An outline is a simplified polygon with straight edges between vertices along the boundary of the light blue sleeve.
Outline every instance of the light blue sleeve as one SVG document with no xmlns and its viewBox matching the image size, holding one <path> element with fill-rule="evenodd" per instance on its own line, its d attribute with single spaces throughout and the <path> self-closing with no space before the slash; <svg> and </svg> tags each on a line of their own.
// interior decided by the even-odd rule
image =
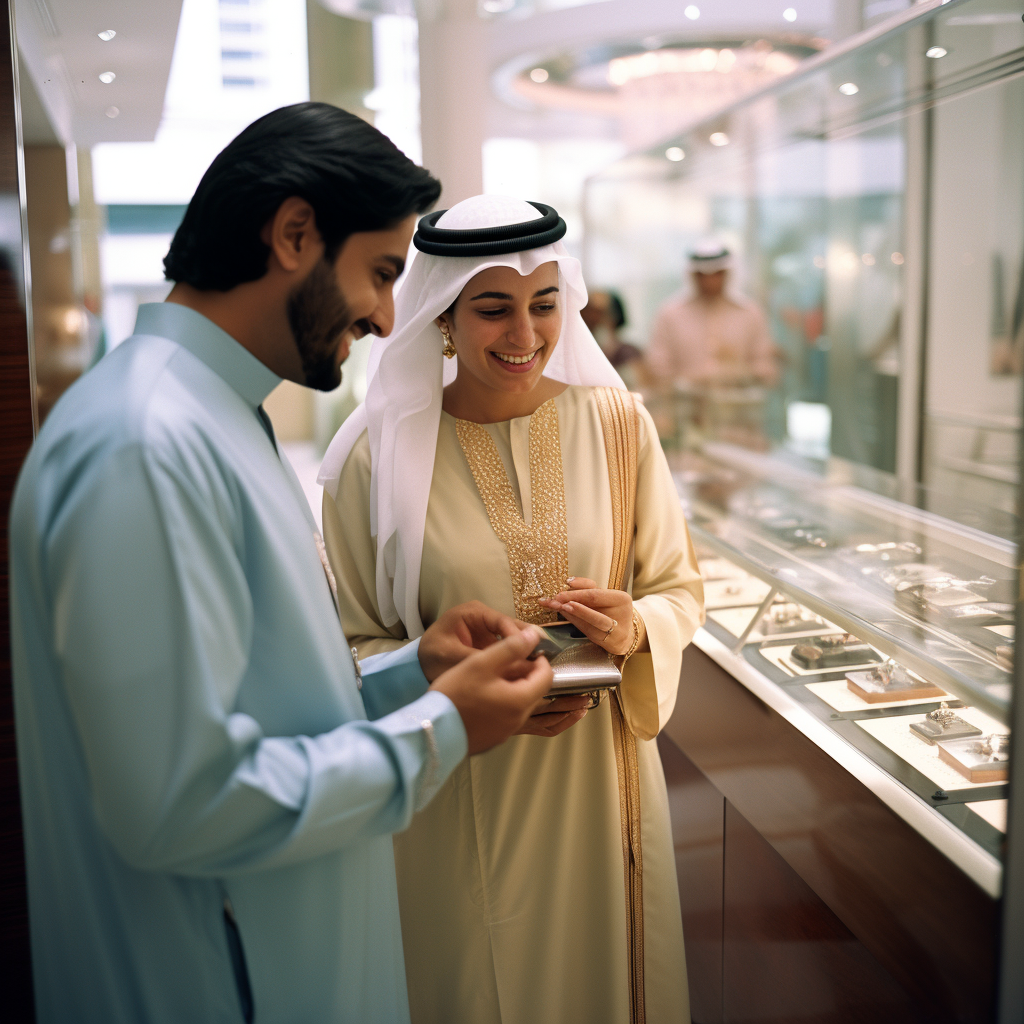
<svg viewBox="0 0 1024 1024">
<path fill-rule="evenodd" d="M 369 720 L 376 720 L 422 697 L 428 690 L 428 681 L 424 675 L 418 658 L 419 638 L 393 651 L 372 655 L 360 660 L 362 675 L 362 686 L 361 693 Z"/>
<path fill-rule="evenodd" d="M 44 577 L 51 596 L 58 667 L 84 757 L 94 809 L 104 833 L 125 860 L 137 868 L 200 876 L 222 876 L 299 862 L 375 836 L 401 830 L 466 753 L 466 734 L 456 707 L 442 694 L 429 690 L 404 707 L 375 721 L 358 720 L 316 736 L 267 737 L 252 716 L 231 709 L 245 671 L 254 627 L 252 600 L 233 540 L 230 494 L 215 475 L 185 470 L 179 457 L 161 457 L 137 444 L 104 458 L 98 471 L 80 477 L 43 537 Z M 414 689 L 406 666 L 403 686 Z"/>
</svg>

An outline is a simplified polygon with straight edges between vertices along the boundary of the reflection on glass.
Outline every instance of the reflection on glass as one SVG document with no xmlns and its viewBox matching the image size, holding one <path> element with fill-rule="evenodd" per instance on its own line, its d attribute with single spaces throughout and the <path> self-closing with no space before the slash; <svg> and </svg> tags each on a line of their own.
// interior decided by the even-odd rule
<svg viewBox="0 0 1024 1024">
<path fill-rule="evenodd" d="M 906 496 L 943 515 L 958 507 L 974 526 L 990 516 L 978 507 L 1015 513 L 1021 367 L 1024 362 L 1024 132 L 1024 80 L 1011 77 L 1024 46 L 1019 2 L 977 0 L 928 13 L 841 57 L 811 61 L 807 70 L 642 153 L 623 159 L 588 183 L 587 268 L 591 283 L 620 293 L 633 314 L 630 341 L 644 349 L 653 380 L 645 391 L 667 448 L 688 452 L 716 439 L 783 453 L 833 469 L 848 462 L 896 477 L 876 487 Z M 724 384 L 665 359 L 659 340 L 666 307 L 688 300 L 689 253 L 708 236 L 721 240 L 733 255 L 727 286 L 737 302 L 763 311 L 768 337 L 777 354 L 775 377 L 753 375 L 724 395 Z M 708 324 L 705 345 L 729 348 L 725 331 Z"/>
</svg>

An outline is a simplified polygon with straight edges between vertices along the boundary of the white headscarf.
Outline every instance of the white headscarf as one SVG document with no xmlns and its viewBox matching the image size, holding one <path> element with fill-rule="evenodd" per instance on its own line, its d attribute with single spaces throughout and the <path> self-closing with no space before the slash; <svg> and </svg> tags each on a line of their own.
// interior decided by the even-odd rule
<svg viewBox="0 0 1024 1024">
<path fill-rule="evenodd" d="M 402 621 L 411 639 L 424 631 L 419 612 L 419 580 L 424 531 L 442 404 L 443 386 L 455 379 L 457 358 L 447 362 L 442 355 L 443 338 L 434 320 L 452 305 L 473 276 L 490 267 L 507 265 L 525 277 L 547 262 L 557 262 L 563 318 L 560 339 L 545 368 L 544 376 L 572 385 L 625 387 L 579 315 L 588 300 L 580 266 L 560 241 L 536 249 L 496 256 L 447 257 L 415 252 L 396 298 L 395 332 L 373 342 L 367 371 L 368 385 L 366 400 L 342 425 L 325 454 L 317 481 L 337 500 L 339 477 L 350 452 L 364 430 L 368 430 L 371 458 L 370 525 L 377 542 L 376 583 L 379 611 L 386 626 Z M 522 200 L 499 196 L 477 196 L 457 204 L 440 218 L 435 226 L 446 229 L 469 229 L 521 223 L 542 216 L 534 207 Z"/>
</svg>

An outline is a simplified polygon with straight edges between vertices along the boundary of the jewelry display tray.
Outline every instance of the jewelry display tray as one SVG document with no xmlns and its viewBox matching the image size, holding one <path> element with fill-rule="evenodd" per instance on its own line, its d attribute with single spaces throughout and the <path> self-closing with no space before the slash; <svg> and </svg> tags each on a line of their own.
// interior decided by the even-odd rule
<svg viewBox="0 0 1024 1024">
<path fill-rule="evenodd" d="M 1009 536 L 985 533 L 933 515 L 922 516 L 909 506 L 847 484 L 830 486 L 813 474 L 780 469 L 776 459 L 721 444 L 708 445 L 702 458 L 711 477 L 726 470 L 734 484 L 726 494 L 717 486 L 702 494 L 699 473 L 688 472 L 686 487 L 676 481 L 690 511 L 690 527 L 701 563 L 711 558 L 719 580 L 727 562 L 761 584 L 762 601 L 724 610 L 720 603 L 701 631 L 735 655 L 768 684 L 775 687 L 937 817 L 958 830 L 965 845 L 964 864 L 973 860 L 968 848 L 979 847 L 991 858 L 999 858 L 1005 835 L 993 824 L 1001 815 L 976 812 L 990 801 L 1005 801 L 1006 785 L 996 780 L 972 783 L 943 762 L 945 788 L 864 726 L 885 720 L 901 720 L 897 733 L 911 735 L 909 725 L 946 702 L 958 715 L 980 713 L 999 730 L 1008 731 L 1011 674 L 997 662 L 996 647 L 1006 643 L 1006 628 L 992 629 L 976 623 L 926 621 L 897 606 L 894 587 L 884 581 L 893 567 L 916 563 L 931 565 L 955 580 L 984 582 L 983 594 L 995 603 L 1011 600 L 1016 576 L 1016 550 Z M 794 603 L 870 645 L 878 655 L 912 671 L 928 685 L 918 694 L 888 694 L 876 704 L 847 688 L 847 677 L 863 674 L 858 666 L 811 672 L 797 669 L 783 653 L 799 636 L 766 635 L 758 627 L 763 609 L 781 600 Z M 764 527 L 765 511 L 821 523 L 828 546 L 802 546 Z M 917 740 L 939 767 L 938 748 Z M 730 589 L 735 589 L 741 578 L 729 573 Z"/>
</svg>

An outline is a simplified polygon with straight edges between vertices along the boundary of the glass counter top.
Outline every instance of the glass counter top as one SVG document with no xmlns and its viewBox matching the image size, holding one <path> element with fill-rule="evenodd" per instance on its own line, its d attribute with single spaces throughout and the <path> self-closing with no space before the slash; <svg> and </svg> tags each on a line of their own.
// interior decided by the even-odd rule
<svg viewBox="0 0 1024 1024">
<path fill-rule="evenodd" d="M 1007 540 L 846 483 L 836 483 L 787 466 L 776 459 L 717 444 L 676 471 L 676 480 L 696 543 L 734 563 L 768 585 L 750 596 L 737 595 L 739 603 L 761 604 L 773 589 L 1004 724 L 1009 719 L 1017 571 L 1016 546 Z"/>
</svg>

